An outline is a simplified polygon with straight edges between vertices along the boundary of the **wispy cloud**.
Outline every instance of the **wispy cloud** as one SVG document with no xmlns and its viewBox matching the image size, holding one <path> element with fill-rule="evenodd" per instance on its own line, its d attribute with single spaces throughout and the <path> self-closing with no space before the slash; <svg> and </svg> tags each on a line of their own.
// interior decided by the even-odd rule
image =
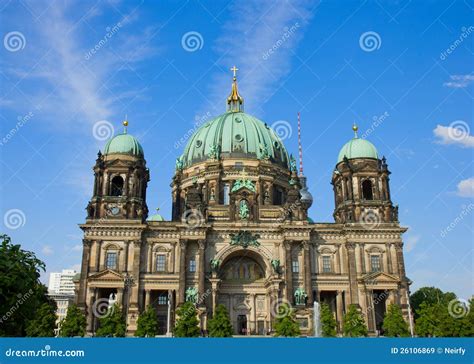
<svg viewBox="0 0 474 364">
<path fill-rule="evenodd" d="M 239 75 L 239 86 L 245 101 L 245 108 L 254 112 L 275 92 L 276 86 L 283 76 L 289 72 L 295 48 L 303 36 L 305 26 L 311 19 L 312 15 L 311 8 L 314 4 L 310 1 L 296 2 L 289 2 L 249 1 L 243 6 L 238 2 L 230 9 L 231 15 L 228 21 L 223 25 L 221 37 L 216 40 L 215 49 L 221 57 L 217 64 L 223 70 L 214 76 L 209 100 L 214 111 L 220 112 L 224 109 L 226 92 L 230 90 L 230 73 L 229 68 L 235 64 L 240 70 Z"/>
<path fill-rule="evenodd" d="M 462 197 L 466 197 L 470 198 L 474 197 L 474 176 L 470 178 L 466 179 L 459 182 L 457 186 L 457 194 Z"/>
<path fill-rule="evenodd" d="M 463 121 L 457 121 L 450 124 L 449 126 L 437 125 L 433 132 L 437 138 L 436 142 L 439 144 L 449 145 L 452 144 L 467 148 L 474 148 L 474 136 L 470 135 L 470 129 L 467 123 Z"/>
<path fill-rule="evenodd" d="M 468 87 L 470 83 L 474 81 L 474 74 L 467 74 L 465 75 L 451 75 L 450 77 L 450 81 L 446 82 L 443 84 L 445 87 L 454 88 L 463 88 Z"/>
<path fill-rule="evenodd" d="M 412 251 L 420 240 L 422 236 L 418 235 L 411 235 L 406 238 L 406 242 L 405 249 L 407 253 Z"/>
</svg>

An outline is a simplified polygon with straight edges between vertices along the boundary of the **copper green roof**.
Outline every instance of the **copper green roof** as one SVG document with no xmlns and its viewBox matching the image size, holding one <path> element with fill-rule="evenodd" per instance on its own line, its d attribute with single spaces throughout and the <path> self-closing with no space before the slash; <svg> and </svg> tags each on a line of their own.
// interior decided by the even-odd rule
<svg viewBox="0 0 474 364">
<path fill-rule="evenodd" d="M 142 147 L 136 138 L 129 134 L 125 133 L 117 135 L 108 141 L 104 149 L 104 155 L 115 154 L 128 154 L 138 156 L 143 156 L 144 154 Z"/>
<path fill-rule="evenodd" d="M 185 167 L 209 159 L 217 148 L 220 158 L 254 158 L 262 159 L 269 158 L 272 162 L 277 163 L 285 167 L 289 168 L 289 159 L 287 151 L 281 140 L 272 128 L 260 120 L 250 115 L 240 111 L 236 112 L 229 111 L 211 120 L 197 130 L 190 139 L 185 149 L 181 159 Z"/>
<path fill-rule="evenodd" d="M 157 213 L 157 214 L 152 215 L 147 218 L 147 221 L 165 221 L 163 217 L 162 215 L 161 217 L 161 215 Z"/>
<path fill-rule="evenodd" d="M 344 160 L 344 156 L 348 159 L 365 158 L 374 159 L 378 159 L 378 154 L 376 149 L 374 145 L 370 142 L 364 139 L 362 139 L 355 137 L 345 144 L 342 148 L 339 153 L 338 159 L 338 163 Z"/>
</svg>

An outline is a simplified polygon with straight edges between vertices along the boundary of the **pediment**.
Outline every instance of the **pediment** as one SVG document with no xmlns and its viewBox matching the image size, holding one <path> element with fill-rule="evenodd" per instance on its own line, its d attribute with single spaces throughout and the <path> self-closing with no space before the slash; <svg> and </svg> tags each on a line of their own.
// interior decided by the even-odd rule
<svg viewBox="0 0 474 364">
<path fill-rule="evenodd" d="M 100 272 L 94 274 L 88 277 L 89 280 L 101 280 L 114 281 L 118 281 L 122 282 L 124 281 L 124 277 L 119 273 L 109 269 L 107 269 Z"/>
<path fill-rule="evenodd" d="M 130 163 L 131 162 L 122 160 L 123 159 L 115 158 L 117 159 L 110 160 L 107 162 L 107 166 L 108 168 L 112 166 L 115 167 L 122 167 L 126 168 L 130 167 Z"/>
<path fill-rule="evenodd" d="M 366 285 L 388 284 L 393 283 L 398 284 L 400 281 L 397 277 L 390 274 L 388 274 L 384 272 L 375 272 L 364 275 L 361 279 Z"/>
</svg>

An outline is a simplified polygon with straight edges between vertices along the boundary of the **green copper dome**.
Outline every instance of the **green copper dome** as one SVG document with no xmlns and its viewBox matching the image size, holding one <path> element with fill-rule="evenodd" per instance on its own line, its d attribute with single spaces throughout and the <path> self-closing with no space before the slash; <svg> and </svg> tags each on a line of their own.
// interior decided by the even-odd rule
<svg viewBox="0 0 474 364">
<path fill-rule="evenodd" d="M 189 141 L 180 160 L 184 167 L 209 159 L 218 157 L 223 158 L 249 158 L 268 159 L 289 169 L 289 159 L 287 151 L 281 140 L 272 128 L 258 119 L 241 111 L 229 111 L 202 125 L 194 134 Z"/>
<path fill-rule="evenodd" d="M 370 142 L 366 140 L 355 137 L 343 146 L 339 153 L 338 159 L 338 163 L 342 161 L 346 156 L 348 159 L 365 158 L 378 159 L 378 154 L 376 149 L 374 145 Z"/>
<path fill-rule="evenodd" d="M 128 154 L 138 156 L 143 156 L 144 154 L 142 147 L 136 138 L 129 134 L 124 133 L 117 135 L 108 141 L 104 149 L 104 155 L 115 154 Z"/>
<path fill-rule="evenodd" d="M 157 214 L 152 215 L 146 219 L 148 220 L 146 221 L 165 221 L 163 217 L 163 216 L 159 215 L 161 214 L 155 213 Z"/>
</svg>

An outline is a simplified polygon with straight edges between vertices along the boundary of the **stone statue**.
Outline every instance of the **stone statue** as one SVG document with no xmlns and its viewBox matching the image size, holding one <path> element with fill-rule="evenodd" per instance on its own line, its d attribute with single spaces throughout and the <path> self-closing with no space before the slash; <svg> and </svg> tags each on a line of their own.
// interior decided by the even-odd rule
<svg viewBox="0 0 474 364">
<path fill-rule="evenodd" d="M 197 289 L 194 287 L 188 287 L 186 290 L 185 294 L 185 298 L 186 302 L 188 302 L 197 303 L 197 299 L 198 293 Z"/>
<path fill-rule="evenodd" d="M 109 296 L 108 304 L 108 308 L 110 309 L 115 305 L 116 301 L 116 295 L 115 293 L 111 293 Z"/>
<path fill-rule="evenodd" d="M 294 158 L 292 154 L 290 157 L 290 171 L 293 172 L 297 172 L 297 166 L 295 158 Z"/>
<path fill-rule="evenodd" d="M 254 184 L 252 181 L 245 179 L 238 179 L 234 184 L 231 190 L 231 192 L 234 192 L 239 190 L 242 188 L 246 188 L 251 191 L 256 193 L 256 189 Z"/>
<path fill-rule="evenodd" d="M 211 265 L 211 269 L 213 272 L 217 272 L 218 269 L 220 264 L 220 260 L 218 259 L 212 259 L 210 263 Z"/>
<path fill-rule="evenodd" d="M 212 159 L 218 160 L 220 157 L 220 149 L 218 145 L 212 145 L 208 154 L 208 156 L 211 160 Z"/>
<path fill-rule="evenodd" d="M 230 245 L 236 245 L 241 246 L 244 248 L 246 248 L 250 246 L 254 246 L 256 247 L 260 246 L 260 244 L 257 239 L 259 239 L 261 235 L 257 234 L 253 235 L 251 232 L 247 231 L 240 231 L 236 234 L 230 234 L 231 240 Z"/>
<path fill-rule="evenodd" d="M 306 302 L 305 301 L 307 297 L 307 295 L 304 289 L 300 287 L 295 291 L 294 295 L 295 297 L 295 304 L 298 305 L 305 305 Z"/>
<path fill-rule="evenodd" d="M 272 259 L 271 262 L 271 264 L 273 268 L 275 273 L 279 274 L 280 272 L 280 260 L 278 259 Z"/>
<path fill-rule="evenodd" d="M 247 220 L 249 217 L 249 208 L 247 202 L 248 201 L 242 200 L 240 201 L 239 212 L 239 216 L 241 220 Z"/>
<path fill-rule="evenodd" d="M 182 159 L 182 156 L 181 156 L 176 159 L 176 163 L 175 166 L 176 170 L 180 171 L 183 170 L 184 166 L 184 163 Z"/>
<path fill-rule="evenodd" d="M 261 154 L 260 158 L 266 160 L 270 159 L 270 155 L 267 146 L 263 144 L 260 144 L 260 148 Z"/>
</svg>

